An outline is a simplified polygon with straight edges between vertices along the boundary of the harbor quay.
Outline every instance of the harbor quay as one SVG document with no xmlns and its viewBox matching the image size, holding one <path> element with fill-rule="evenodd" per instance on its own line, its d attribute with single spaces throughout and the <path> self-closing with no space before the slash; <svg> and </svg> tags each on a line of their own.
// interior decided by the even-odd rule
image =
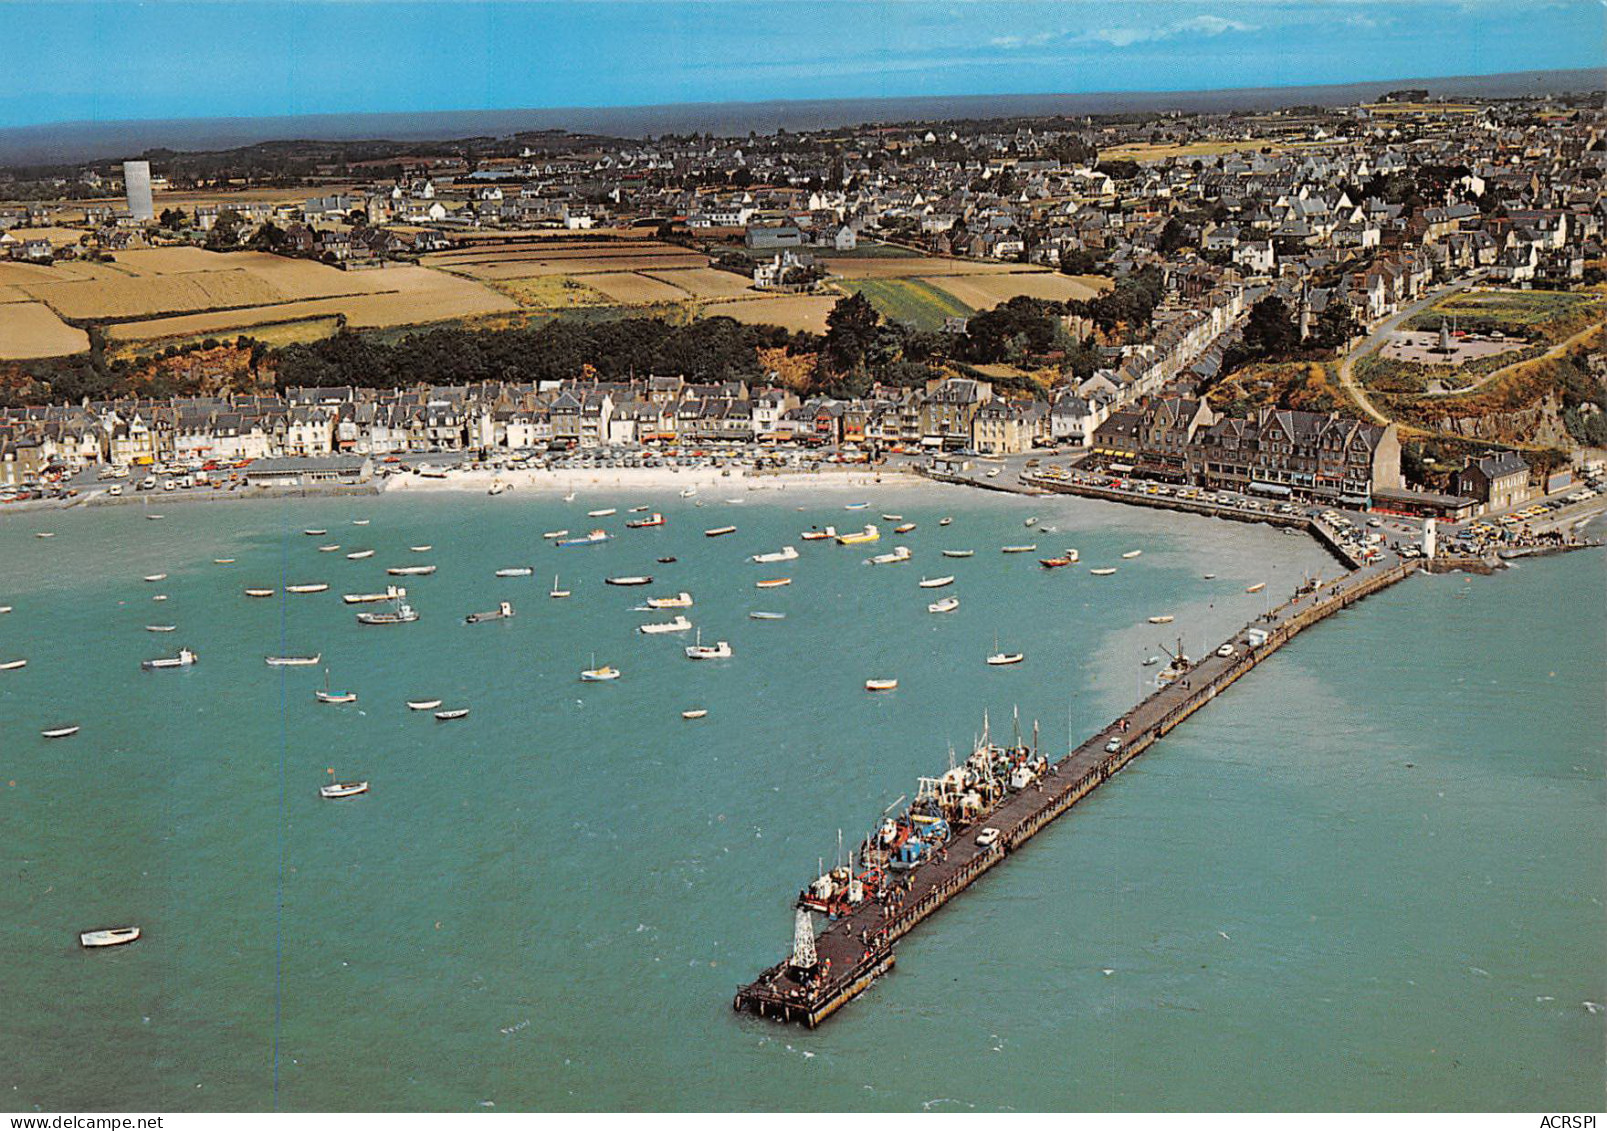
<svg viewBox="0 0 1607 1131">
<path fill-rule="evenodd" d="M 1208 655 L 1176 669 L 1178 675 L 1024 784 L 956 830 L 954 836 L 912 868 L 890 874 L 890 884 L 850 905 L 816 936 L 810 910 L 799 901 L 792 953 L 735 992 L 733 1010 L 815 1028 L 895 967 L 894 944 L 987 872 L 1023 849 L 1031 838 L 1301 632 L 1358 601 L 1407 578 L 1420 564 L 1391 555 L 1389 561 L 1362 565 L 1329 584 L 1308 585 L 1256 619 Z"/>
</svg>

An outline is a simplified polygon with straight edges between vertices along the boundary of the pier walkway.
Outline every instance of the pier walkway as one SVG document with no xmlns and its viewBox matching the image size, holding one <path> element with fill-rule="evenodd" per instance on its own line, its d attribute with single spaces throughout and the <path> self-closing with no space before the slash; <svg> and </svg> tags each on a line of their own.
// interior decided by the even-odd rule
<svg viewBox="0 0 1607 1131">
<path fill-rule="evenodd" d="M 1022 848 L 1038 832 L 1300 632 L 1357 601 L 1406 578 L 1418 565 L 1390 554 L 1387 561 L 1358 568 L 1315 592 L 1293 597 L 1255 620 L 1232 638 L 1233 654 L 1203 656 L 1181 679 L 1154 692 L 1054 764 L 1034 785 L 1010 796 L 951 841 L 942 854 L 901 875 L 909 887 L 899 902 L 886 907 L 868 900 L 832 924 L 814 940 L 822 975 L 811 985 L 798 980 L 785 959 L 736 993 L 732 1008 L 815 1027 L 894 965 L 893 944 L 978 878 Z M 976 834 L 983 826 L 998 829 L 1001 836 L 988 849 L 976 846 Z M 1245 641 L 1251 628 L 1267 633 L 1264 642 L 1252 647 Z"/>
</svg>

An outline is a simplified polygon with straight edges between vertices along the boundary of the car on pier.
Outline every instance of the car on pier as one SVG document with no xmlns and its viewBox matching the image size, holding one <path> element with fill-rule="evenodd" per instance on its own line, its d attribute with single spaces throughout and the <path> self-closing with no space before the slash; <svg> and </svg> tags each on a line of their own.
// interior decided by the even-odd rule
<svg viewBox="0 0 1607 1131">
<path fill-rule="evenodd" d="M 1222 645 L 1217 649 L 1216 654 L 1221 657 L 1230 658 L 1236 654 L 1235 646 L 1230 642 Z"/>
<path fill-rule="evenodd" d="M 1104 749 L 1106 753 L 1113 753 L 1118 751 L 1121 747 L 1121 741 L 1118 737 L 1113 737 L 1105 744 Z"/>
<path fill-rule="evenodd" d="M 983 829 L 976 838 L 975 842 L 979 848 L 987 848 L 996 843 L 1000 835 L 999 829 L 988 827 Z"/>
</svg>

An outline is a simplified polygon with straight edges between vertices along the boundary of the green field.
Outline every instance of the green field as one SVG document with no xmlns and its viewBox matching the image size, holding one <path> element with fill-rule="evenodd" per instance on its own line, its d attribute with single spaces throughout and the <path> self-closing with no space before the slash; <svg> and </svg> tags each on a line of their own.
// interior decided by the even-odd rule
<svg viewBox="0 0 1607 1131">
<path fill-rule="evenodd" d="M 1478 290 L 1456 293 L 1440 300 L 1407 322 L 1405 329 L 1437 331 L 1442 319 L 1455 321 L 1458 329 L 1482 333 L 1497 331 L 1507 334 L 1558 340 L 1583 327 L 1599 311 L 1601 295 L 1588 292 Z"/>
<path fill-rule="evenodd" d="M 863 294 L 882 315 L 890 320 L 912 325 L 921 330 L 940 330 L 947 317 L 969 317 L 975 311 L 947 292 L 923 280 L 911 278 L 868 278 L 853 280 L 839 280 L 837 285 L 848 291 Z"/>
</svg>

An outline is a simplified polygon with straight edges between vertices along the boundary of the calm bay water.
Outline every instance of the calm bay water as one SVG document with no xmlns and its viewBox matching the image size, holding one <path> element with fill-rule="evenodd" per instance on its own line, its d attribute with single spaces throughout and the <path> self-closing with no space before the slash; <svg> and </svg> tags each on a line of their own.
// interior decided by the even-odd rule
<svg viewBox="0 0 1607 1131">
<path fill-rule="evenodd" d="M 737 505 L 647 495 L 459 496 L 169 506 L 161 523 L 133 508 L 0 518 L 0 659 L 29 658 L 26 670 L 0 673 L 0 941 L 8 969 L 0 1013 L 0 1088 L 17 1109 L 1037 1108 L 1589 1108 L 1601 1102 L 1606 996 L 1603 555 L 1590 553 L 1532 562 L 1502 577 L 1417 577 L 1304 635 L 900 946 L 898 970 L 816 1033 L 732 1014 L 731 992 L 790 945 L 790 898 L 826 857 L 974 737 L 986 708 L 997 732 L 1018 709 L 1056 751 L 1131 704 L 1157 646 L 1180 632 L 1196 654 L 1264 607 L 1266 596 L 1335 565 L 1304 537 L 1071 500 L 1024 500 L 930 487 L 878 493 L 869 512 L 844 513 L 840 493 L 749 493 Z M 686 588 L 705 640 L 730 639 L 733 661 L 692 664 L 679 636 L 639 636 L 641 596 Z M 359 628 L 339 593 L 384 588 L 384 566 L 429 561 L 439 573 L 405 580 L 423 619 L 410 627 Z M 855 525 L 885 509 L 921 524 L 870 549 L 800 542 L 809 524 Z M 321 671 L 267 669 L 264 655 L 318 650 L 355 706 L 316 705 Z M 539 535 L 618 505 L 607 546 L 554 550 Z M 1053 573 L 997 547 L 1027 540 L 1080 549 L 1082 565 Z M 147 937 L 119 951 L 81 952 L 77 931 L 133 922 Z M 958 613 L 930 616 L 921 574 L 957 574 Z M 369 796 L 334 804 L 316 797 L 328 769 L 374 783 Z M 249 601 L 242 587 L 328 580 L 330 593 Z M 424 695 L 474 709 L 467 721 L 441 725 L 403 703 Z M 186 645 L 202 656 L 191 671 L 142 673 L 137 662 Z M 619 531 L 625 507 L 649 501 L 667 514 L 662 531 Z M 593 655 L 626 673 L 609 686 L 576 682 Z M 514 621 L 466 627 L 462 615 L 512 600 Z M 903 567 L 860 564 L 900 540 L 917 555 Z M 982 665 L 996 639 L 1029 659 L 1013 670 Z M 801 561 L 760 567 L 745 557 L 796 544 Z M 605 588 L 603 576 L 654 573 L 652 590 Z M 326 540 L 380 552 L 364 563 L 314 549 Z M 52 744 L 38 730 L 67 722 L 84 732 Z M 873 675 L 902 681 L 889 696 L 861 690 Z M 527 563 L 534 578 L 494 579 L 493 569 Z M 754 579 L 791 574 L 792 587 L 760 592 Z M 939 547 L 974 547 L 975 559 L 942 560 Z M 575 596 L 547 599 L 555 569 Z M 747 620 L 753 608 L 787 612 L 780 623 Z M 701 529 L 730 522 L 738 534 L 706 540 Z M 1029 513 L 1061 532 L 1025 534 Z"/>
</svg>

